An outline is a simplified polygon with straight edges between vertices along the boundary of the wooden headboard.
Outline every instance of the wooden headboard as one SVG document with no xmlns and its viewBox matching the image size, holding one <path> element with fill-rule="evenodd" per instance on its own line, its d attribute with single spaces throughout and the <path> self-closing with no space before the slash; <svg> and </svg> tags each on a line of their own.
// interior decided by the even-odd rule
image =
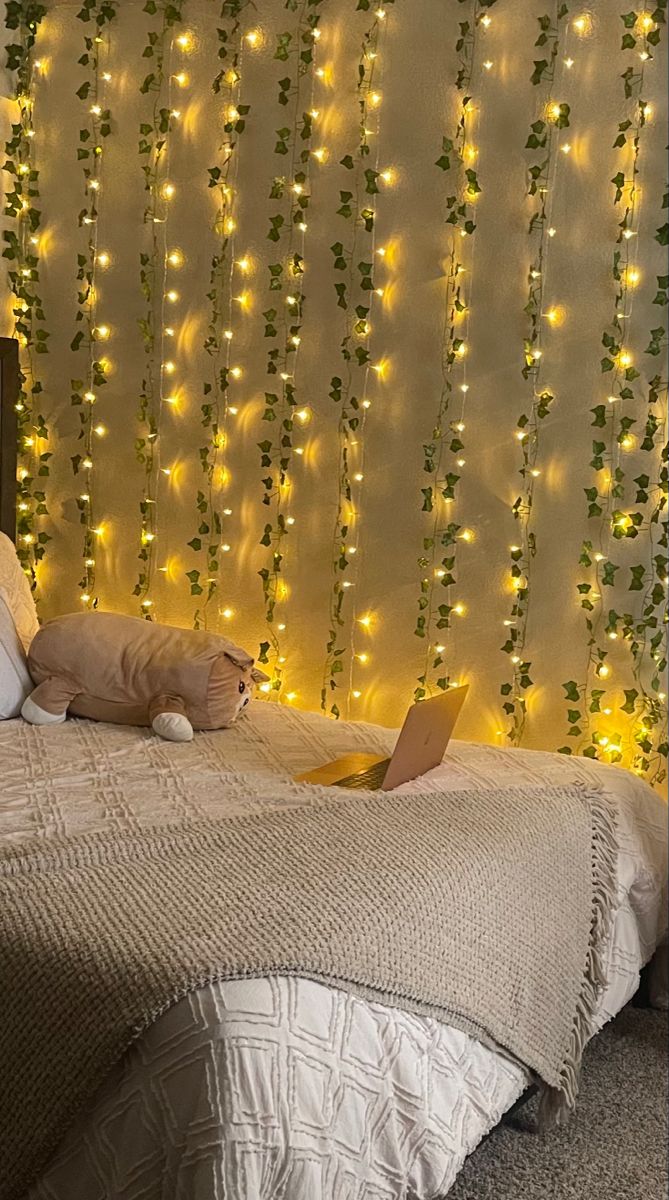
<svg viewBox="0 0 669 1200">
<path fill-rule="evenodd" d="M 2 337 L 0 341 L 0 530 L 14 541 L 16 534 L 17 458 L 17 412 L 16 407 L 19 395 L 19 369 L 18 342 L 14 339 Z"/>
</svg>

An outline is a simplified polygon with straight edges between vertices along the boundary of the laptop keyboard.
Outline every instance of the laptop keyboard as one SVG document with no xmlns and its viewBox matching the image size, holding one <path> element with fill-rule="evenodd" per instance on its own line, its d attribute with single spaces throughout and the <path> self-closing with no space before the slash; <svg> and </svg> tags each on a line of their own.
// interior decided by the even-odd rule
<svg viewBox="0 0 669 1200">
<path fill-rule="evenodd" d="M 337 781 L 334 786 L 338 786 L 355 789 L 378 789 L 382 786 L 391 758 L 387 758 L 362 771 L 352 774 Z"/>
</svg>

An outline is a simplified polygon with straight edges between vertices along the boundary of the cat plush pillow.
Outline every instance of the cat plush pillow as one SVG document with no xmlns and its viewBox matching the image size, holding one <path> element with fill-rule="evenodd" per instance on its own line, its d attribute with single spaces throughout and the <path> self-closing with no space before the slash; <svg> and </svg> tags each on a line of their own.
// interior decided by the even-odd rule
<svg viewBox="0 0 669 1200">
<path fill-rule="evenodd" d="M 101 721 L 152 727 L 160 736 L 175 741 L 190 741 L 195 730 L 229 727 L 251 699 L 255 683 L 268 677 L 256 669 L 252 657 L 222 636 L 204 631 L 181 629 L 113 613 L 90 611 L 55 618 L 43 625 L 30 644 L 28 668 L 35 687 L 22 706 L 22 717 L 34 724 L 56 724 L 65 720 L 66 713 Z"/>
</svg>

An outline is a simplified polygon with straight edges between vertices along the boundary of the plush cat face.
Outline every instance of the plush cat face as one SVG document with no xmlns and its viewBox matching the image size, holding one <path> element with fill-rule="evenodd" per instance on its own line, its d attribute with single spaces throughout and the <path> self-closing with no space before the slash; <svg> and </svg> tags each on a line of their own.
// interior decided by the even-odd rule
<svg viewBox="0 0 669 1200">
<path fill-rule="evenodd" d="M 268 681 L 268 676 L 253 666 L 253 669 L 241 671 L 237 686 L 238 698 L 234 715 L 230 720 L 235 720 L 244 710 L 254 697 L 256 686 L 259 683 Z"/>
<path fill-rule="evenodd" d="M 253 697 L 255 686 L 252 678 L 240 678 L 238 686 L 239 699 L 237 705 L 235 717 L 239 716 L 244 709 Z"/>
</svg>

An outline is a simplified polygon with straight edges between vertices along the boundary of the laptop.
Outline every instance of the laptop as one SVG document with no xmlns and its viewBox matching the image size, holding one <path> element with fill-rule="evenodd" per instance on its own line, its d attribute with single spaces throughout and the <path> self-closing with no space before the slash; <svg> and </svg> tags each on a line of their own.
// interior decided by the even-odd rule
<svg viewBox="0 0 669 1200">
<path fill-rule="evenodd" d="M 383 758 L 372 754 L 352 753 L 296 777 L 296 781 L 356 789 L 389 790 L 420 776 L 441 763 L 468 690 L 468 684 L 448 689 L 438 696 L 414 703 L 409 709 L 391 757 Z"/>
</svg>

